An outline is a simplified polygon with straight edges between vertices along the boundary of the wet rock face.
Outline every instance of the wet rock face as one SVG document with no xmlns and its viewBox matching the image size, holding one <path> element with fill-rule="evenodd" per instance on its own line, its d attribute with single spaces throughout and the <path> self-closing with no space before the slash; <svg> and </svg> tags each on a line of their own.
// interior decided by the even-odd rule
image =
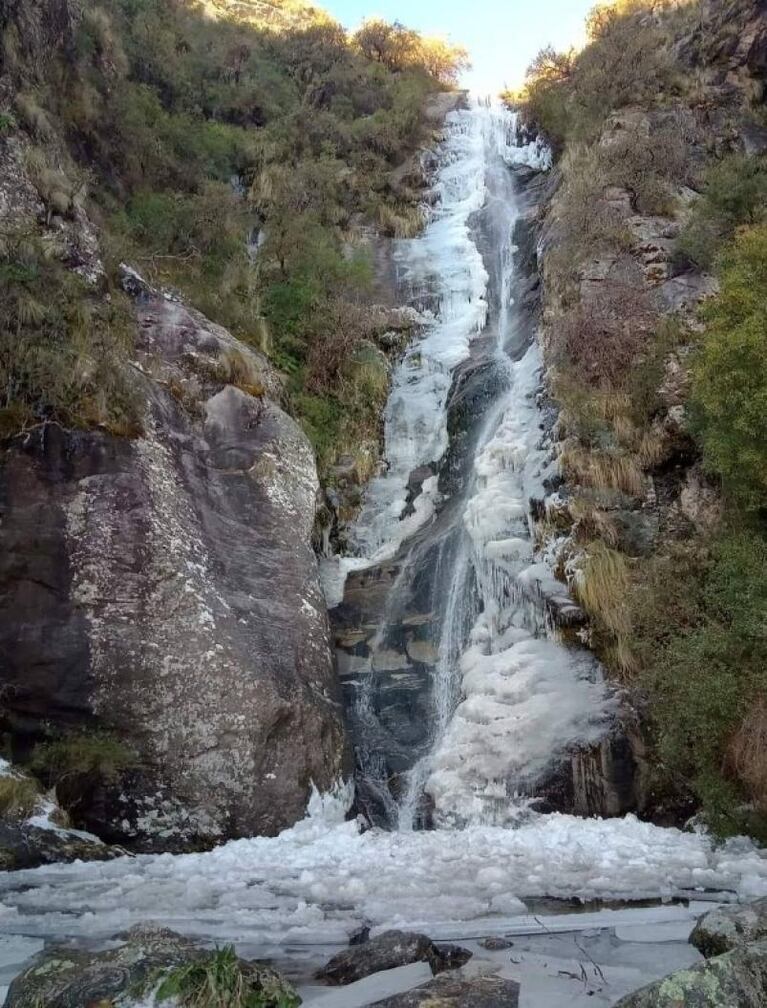
<svg viewBox="0 0 767 1008">
<path fill-rule="evenodd" d="M 469 979 L 457 977 L 439 977 L 430 983 L 408 992 L 375 1003 L 374 1008 L 448 1008 L 518 1008 L 520 987 L 516 982 L 496 976 L 482 976 Z"/>
<path fill-rule="evenodd" d="M 369 941 L 354 945 L 332 958 L 317 974 L 317 978 L 335 985 L 344 985 L 352 983 L 378 972 L 418 962 L 428 962 L 434 974 L 462 967 L 471 957 L 472 953 L 457 946 L 447 945 L 435 945 L 427 935 L 393 930 L 384 933 Z"/>
<path fill-rule="evenodd" d="M 327 620 L 311 540 L 318 484 L 312 451 L 302 431 L 275 401 L 281 387 L 264 360 L 198 314 L 127 279 L 138 304 L 137 378 L 148 402 L 143 436 L 132 441 L 100 433 L 41 428 L 7 446 L 0 460 L 0 636 L 10 725 L 19 747 L 38 736 L 44 722 L 60 728 L 99 723 L 123 739 L 139 753 L 139 766 L 117 782 L 82 781 L 72 798 L 79 825 L 138 850 L 191 849 L 234 836 L 276 832 L 302 817 L 311 782 L 327 790 L 343 770 L 343 735 L 330 653 Z"/>
<path fill-rule="evenodd" d="M 613 1008 L 736 1008 L 762 1008 L 767 1002 L 767 941 L 739 947 L 731 952 L 707 960 L 688 969 L 679 971 L 620 1000 Z"/>
</svg>

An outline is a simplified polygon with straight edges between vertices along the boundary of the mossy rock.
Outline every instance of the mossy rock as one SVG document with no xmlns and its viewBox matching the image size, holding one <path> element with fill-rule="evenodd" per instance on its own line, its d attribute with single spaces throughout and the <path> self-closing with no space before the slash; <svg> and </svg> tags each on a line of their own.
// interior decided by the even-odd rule
<svg viewBox="0 0 767 1008">
<path fill-rule="evenodd" d="M 613 1008 L 737 1008 L 762 1008 L 767 1002 L 767 941 L 742 946 L 726 954 L 709 959 L 690 968 L 676 972 L 620 1000 Z"/>
<path fill-rule="evenodd" d="M 751 942 L 767 940 L 767 897 L 749 904 L 719 907 L 707 913 L 701 918 L 690 936 L 690 942 L 707 958 L 724 954 L 741 945 Z"/>
<path fill-rule="evenodd" d="M 64 946 L 54 947 L 40 953 L 26 971 L 14 980 L 8 993 L 4 1008 L 81 1008 L 88 1006 L 130 1005 L 134 1000 L 140 1000 L 147 990 L 166 985 L 175 989 L 176 978 L 181 978 L 178 995 L 183 1005 L 184 978 L 194 975 L 197 968 L 203 973 L 222 956 L 227 956 L 226 965 L 242 975 L 249 993 L 261 995 L 258 1003 L 268 1008 L 272 1005 L 286 1008 L 300 1002 L 289 985 L 271 968 L 238 960 L 232 951 L 210 952 L 172 931 L 148 925 L 138 925 L 124 935 L 124 944 L 118 948 L 98 953 Z"/>
</svg>

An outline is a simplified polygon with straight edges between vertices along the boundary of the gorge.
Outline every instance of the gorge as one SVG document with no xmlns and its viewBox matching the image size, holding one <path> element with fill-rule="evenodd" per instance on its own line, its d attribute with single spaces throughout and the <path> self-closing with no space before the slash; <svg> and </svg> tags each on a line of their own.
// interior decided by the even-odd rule
<svg viewBox="0 0 767 1008">
<path fill-rule="evenodd" d="M 322 12 L 298 2 L 107 0 L 92 12 L 76 0 L 14 0 L 0 10 L 0 389 L 0 733 L 0 989 L 9 985 L 7 1008 L 211 1008 L 295 1008 L 264 973 L 252 1004 L 244 993 L 220 1003 L 130 980 L 133 942 L 167 944 L 166 927 L 200 944 L 169 955 L 171 964 L 269 959 L 312 1008 L 401 1008 L 430 998 L 432 955 L 456 972 L 435 995 L 447 1007 L 647 1006 L 631 993 L 677 969 L 708 982 L 733 946 L 687 944 L 696 920 L 767 898 L 767 723 L 763 372 L 767 191 L 767 25 L 762 4 L 745 0 L 620 0 L 592 11 L 583 50 L 541 49 L 520 92 L 486 99 L 459 89 L 465 52 L 377 18 L 348 33 Z M 392 929 L 421 930 L 414 942 L 462 942 L 334 987 L 319 966 L 348 945 L 352 956 Z M 767 995 L 767 947 L 749 940 L 744 991 L 700 1004 L 758 1006 Z M 129 962 L 116 996 L 90 984 L 88 963 L 123 961 Z M 70 955 L 89 999 L 55 975 Z M 761 902 L 742 908 L 753 931 L 761 927 Z"/>
</svg>

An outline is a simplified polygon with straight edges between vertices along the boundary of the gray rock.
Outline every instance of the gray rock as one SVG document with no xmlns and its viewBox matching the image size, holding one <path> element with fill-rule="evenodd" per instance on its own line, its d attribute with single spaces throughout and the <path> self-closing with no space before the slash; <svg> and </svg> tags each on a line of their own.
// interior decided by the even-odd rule
<svg viewBox="0 0 767 1008">
<path fill-rule="evenodd" d="M 14 439 L 0 455 L 0 641 L 9 725 L 27 739 L 44 729 L 97 724 L 116 734 L 138 753 L 140 765 L 115 780 L 67 778 L 65 804 L 81 827 L 138 851 L 198 849 L 232 836 L 275 833 L 303 817 L 311 783 L 328 791 L 344 770 L 343 730 L 329 644 L 327 617 L 311 540 L 318 486 L 314 457 L 303 431 L 277 404 L 282 384 L 265 359 L 180 302 L 161 297 L 133 276 L 130 285 L 139 296 L 136 380 L 147 405 L 143 436 L 131 439 L 99 431 L 68 431 L 51 424 Z"/>
<path fill-rule="evenodd" d="M 472 955 L 469 951 L 453 945 L 442 946 L 434 944 L 428 936 L 420 933 L 393 930 L 388 931 L 365 943 L 353 946 L 336 955 L 316 974 L 317 978 L 335 985 L 345 985 L 359 980 L 372 974 L 417 962 L 428 962 L 434 974 L 445 970 L 458 968 L 466 963 Z"/>
<path fill-rule="evenodd" d="M 488 937 L 479 941 L 479 944 L 484 948 L 490 951 L 499 951 L 506 950 L 513 947 L 514 942 L 508 939 L 501 937 Z"/>
<path fill-rule="evenodd" d="M 124 943 L 118 948 L 96 953 L 67 946 L 53 947 L 39 954 L 30 966 L 10 985 L 4 1008 L 78 1008 L 125 1003 L 124 998 L 138 997 L 148 986 L 154 986 L 161 974 L 176 967 L 184 966 L 210 954 L 193 943 L 169 930 L 139 925 L 126 933 Z M 253 995 L 261 995 L 264 1008 L 299 1003 L 291 988 L 269 967 L 239 960 L 238 964 L 246 984 Z M 287 1000 L 278 1001 L 278 994 L 283 994 Z"/>
<path fill-rule="evenodd" d="M 762 1008 L 767 1002 L 767 941 L 741 946 L 726 954 L 709 959 L 690 968 L 677 972 L 619 1000 L 613 1008 Z"/>
<path fill-rule="evenodd" d="M 453 977 L 440 977 L 423 986 L 402 994 L 376 1002 L 374 1008 L 417 1008 L 422 1005 L 426 1008 L 518 1008 L 520 987 L 516 982 L 496 976 L 482 976 L 473 978 Z"/>
<path fill-rule="evenodd" d="M 742 944 L 767 939 L 767 897 L 746 905 L 723 906 L 708 912 L 701 918 L 690 936 L 690 942 L 706 957 L 717 956 L 730 951 Z"/>
<path fill-rule="evenodd" d="M 32 868 L 42 865 L 63 862 L 109 860 L 125 853 L 123 849 L 101 843 L 96 838 L 90 839 L 71 830 L 41 828 L 25 822 L 16 823 L 2 820 L 0 824 L 0 870 L 14 870 Z"/>
</svg>

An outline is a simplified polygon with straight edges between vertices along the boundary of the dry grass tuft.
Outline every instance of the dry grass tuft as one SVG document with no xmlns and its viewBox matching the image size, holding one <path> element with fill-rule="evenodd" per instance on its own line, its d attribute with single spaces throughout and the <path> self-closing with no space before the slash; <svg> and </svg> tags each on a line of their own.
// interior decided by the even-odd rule
<svg viewBox="0 0 767 1008">
<path fill-rule="evenodd" d="M 589 450 L 577 443 L 572 442 L 565 445 L 560 458 L 563 469 L 570 480 L 579 486 L 599 490 L 618 490 L 634 497 L 643 497 L 645 490 L 645 482 L 642 470 L 636 458 L 627 454 L 615 454 Z"/>
<path fill-rule="evenodd" d="M 616 547 L 620 540 L 620 532 L 613 517 L 606 511 L 600 508 L 591 501 L 580 496 L 570 502 L 570 512 L 574 520 L 576 534 L 579 539 L 588 541 L 599 540 L 612 548 Z"/>
<path fill-rule="evenodd" d="M 758 698 L 746 715 L 730 742 L 727 759 L 731 769 L 748 790 L 750 796 L 762 812 L 767 812 L 767 700 L 763 696 Z"/>
<path fill-rule="evenodd" d="M 218 368 L 220 379 L 226 383 L 235 386 L 251 396 L 261 397 L 265 391 L 260 370 L 256 362 L 250 355 L 235 347 L 224 350 L 218 360 Z"/>
<path fill-rule="evenodd" d="M 0 815 L 7 818 L 24 819 L 32 814 L 40 797 L 40 792 L 35 782 L 28 777 L 13 773 L 0 776 Z"/>
<path fill-rule="evenodd" d="M 573 591 L 577 601 L 602 631 L 606 631 L 608 639 L 603 649 L 603 657 L 613 668 L 625 673 L 633 671 L 635 664 L 629 644 L 632 626 L 628 601 L 630 586 L 630 572 L 626 556 L 596 539 L 587 546 L 573 582 Z"/>
</svg>

